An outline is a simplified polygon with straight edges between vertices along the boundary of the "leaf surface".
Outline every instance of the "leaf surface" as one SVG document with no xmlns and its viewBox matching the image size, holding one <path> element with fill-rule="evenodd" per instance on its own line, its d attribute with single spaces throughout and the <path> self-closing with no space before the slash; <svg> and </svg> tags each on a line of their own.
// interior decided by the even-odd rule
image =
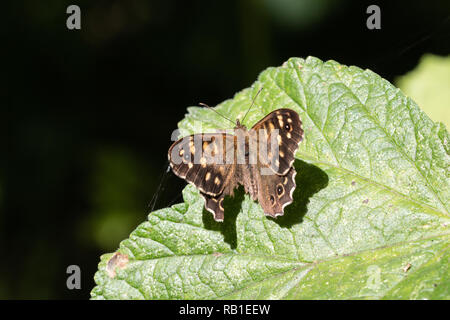
<svg viewBox="0 0 450 320">
<path fill-rule="evenodd" d="M 244 123 L 249 128 L 269 112 L 279 108 L 290 108 L 298 112 L 303 122 L 305 137 L 296 155 L 297 184 L 293 204 L 285 208 L 285 215 L 276 219 L 266 217 L 258 203 L 251 201 L 241 188 L 234 197 L 225 199 L 225 221 L 219 224 L 203 209 L 204 201 L 195 188 L 189 185 L 183 190 L 184 203 L 153 212 L 121 245 L 117 253 L 126 257 L 126 263 L 116 266 L 113 254 L 103 255 L 95 279 L 97 285 L 91 293 L 93 299 L 375 299 L 450 299 L 449 260 L 450 245 L 449 224 L 449 134 L 442 124 L 435 123 L 398 89 L 371 71 L 310 57 L 305 59 L 292 58 L 280 67 L 266 69 L 252 86 L 217 106 L 217 110 L 231 119 L 242 119 L 258 90 L 264 87 Z M 178 124 L 182 135 L 229 128 L 229 123 L 211 110 L 190 106 L 188 116 Z"/>
</svg>

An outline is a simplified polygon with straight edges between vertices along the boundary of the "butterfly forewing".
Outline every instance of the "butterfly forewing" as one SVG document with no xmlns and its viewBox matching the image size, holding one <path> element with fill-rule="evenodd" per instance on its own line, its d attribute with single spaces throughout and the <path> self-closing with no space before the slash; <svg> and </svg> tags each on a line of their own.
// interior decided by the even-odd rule
<svg viewBox="0 0 450 320">
<path fill-rule="evenodd" d="M 234 146 L 234 136 L 222 133 L 216 134 L 197 134 L 185 137 L 175 142 L 171 147 L 168 155 L 170 164 L 173 171 L 176 175 L 186 180 L 196 186 L 202 193 L 213 196 L 219 195 L 228 181 L 233 176 L 234 166 L 234 154 L 233 150 Z"/>
<path fill-rule="evenodd" d="M 283 175 L 287 174 L 293 163 L 295 158 L 295 154 L 303 137 L 302 123 L 297 113 L 290 109 L 283 108 L 273 111 L 253 126 L 252 130 L 257 131 L 264 130 L 267 134 L 267 141 L 268 159 L 262 159 L 269 162 L 271 168 L 276 174 Z M 274 149 L 270 142 L 278 144 L 277 153 L 270 152 Z"/>
</svg>

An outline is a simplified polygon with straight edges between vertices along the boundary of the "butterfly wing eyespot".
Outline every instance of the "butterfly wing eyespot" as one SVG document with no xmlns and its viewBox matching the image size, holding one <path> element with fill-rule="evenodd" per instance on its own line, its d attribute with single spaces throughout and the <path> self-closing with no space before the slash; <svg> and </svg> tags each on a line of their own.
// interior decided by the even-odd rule
<svg viewBox="0 0 450 320">
<path fill-rule="evenodd" d="M 296 172 L 294 167 L 291 167 L 285 176 L 280 176 L 275 174 L 266 176 L 262 179 L 259 188 L 261 192 L 258 196 L 258 201 L 261 205 L 265 214 L 274 218 L 284 214 L 284 208 L 288 205 L 293 202 L 293 192 L 296 187 L 295 178 Z"/>
<path fill-rule="evenodd" d="M 279 198 L 280 197 L 284 194 L 284 188 L 282 184 L 280 182 L 276 187 L 276 192 Z"/>
<path fill-rule="evenodd" d="M 270 195 L 269 198 L 270 204 L 273 206 L 275 203 L 275 197 L 272 195 Z"/>
<path fill-rule="evenodd" d="M 288 131 L 289 132 L 293 131 L 292 130 L 292 126 L 288 123 L 287 122 L 284 126 L 284 129 Z"/>
</svg>

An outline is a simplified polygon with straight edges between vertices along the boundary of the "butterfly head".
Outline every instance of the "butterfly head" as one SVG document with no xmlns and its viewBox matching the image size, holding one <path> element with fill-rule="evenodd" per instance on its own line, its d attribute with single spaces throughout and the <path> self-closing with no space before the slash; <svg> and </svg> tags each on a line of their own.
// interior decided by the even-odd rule
<svg viewBox="0 0 450 320">
<path fill-rule="evenodd" d="M 236 122 L 235 130 L 238 129 L 247 129 L 245 125 L 242 125 L 239 119 L 237 119 Z"/>
</svg>

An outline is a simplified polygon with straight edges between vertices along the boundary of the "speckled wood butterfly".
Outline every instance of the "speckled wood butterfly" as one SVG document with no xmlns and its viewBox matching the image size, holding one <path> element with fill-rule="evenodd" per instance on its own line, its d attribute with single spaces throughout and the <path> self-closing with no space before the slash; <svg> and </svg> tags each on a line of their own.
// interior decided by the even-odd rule
<svg viewBox="0 0 450 320">
<path fill-rule="evenodd" d="M 284 208 L 293 201 L 293 192 L 296 186 L 295 179 L 296 172 L 293 166 L 295 154 L 303 137 L 302 123 L 298 115 L 294 110 L 283 108 L 271 112 L 257 123 L 249 130 L 237 120 L 233 134 L 223 132 L 219 133 L 202 133 L 185 137 L 173 143 L 169 150 L 168 155 L 171 168 L 175 174 L 198 188 L 205 201 L 205 208 L 213 214 L 216 221 L 223 221 L 224 217 L 223 199 L 227 195 L 234 196 L 234 190 L 239 184 L 244 186 L 245 192 L 249 194 L 253 200 L 258 200 L 266 215 L 276 217 L 284 214 Z"/>
</svg>

